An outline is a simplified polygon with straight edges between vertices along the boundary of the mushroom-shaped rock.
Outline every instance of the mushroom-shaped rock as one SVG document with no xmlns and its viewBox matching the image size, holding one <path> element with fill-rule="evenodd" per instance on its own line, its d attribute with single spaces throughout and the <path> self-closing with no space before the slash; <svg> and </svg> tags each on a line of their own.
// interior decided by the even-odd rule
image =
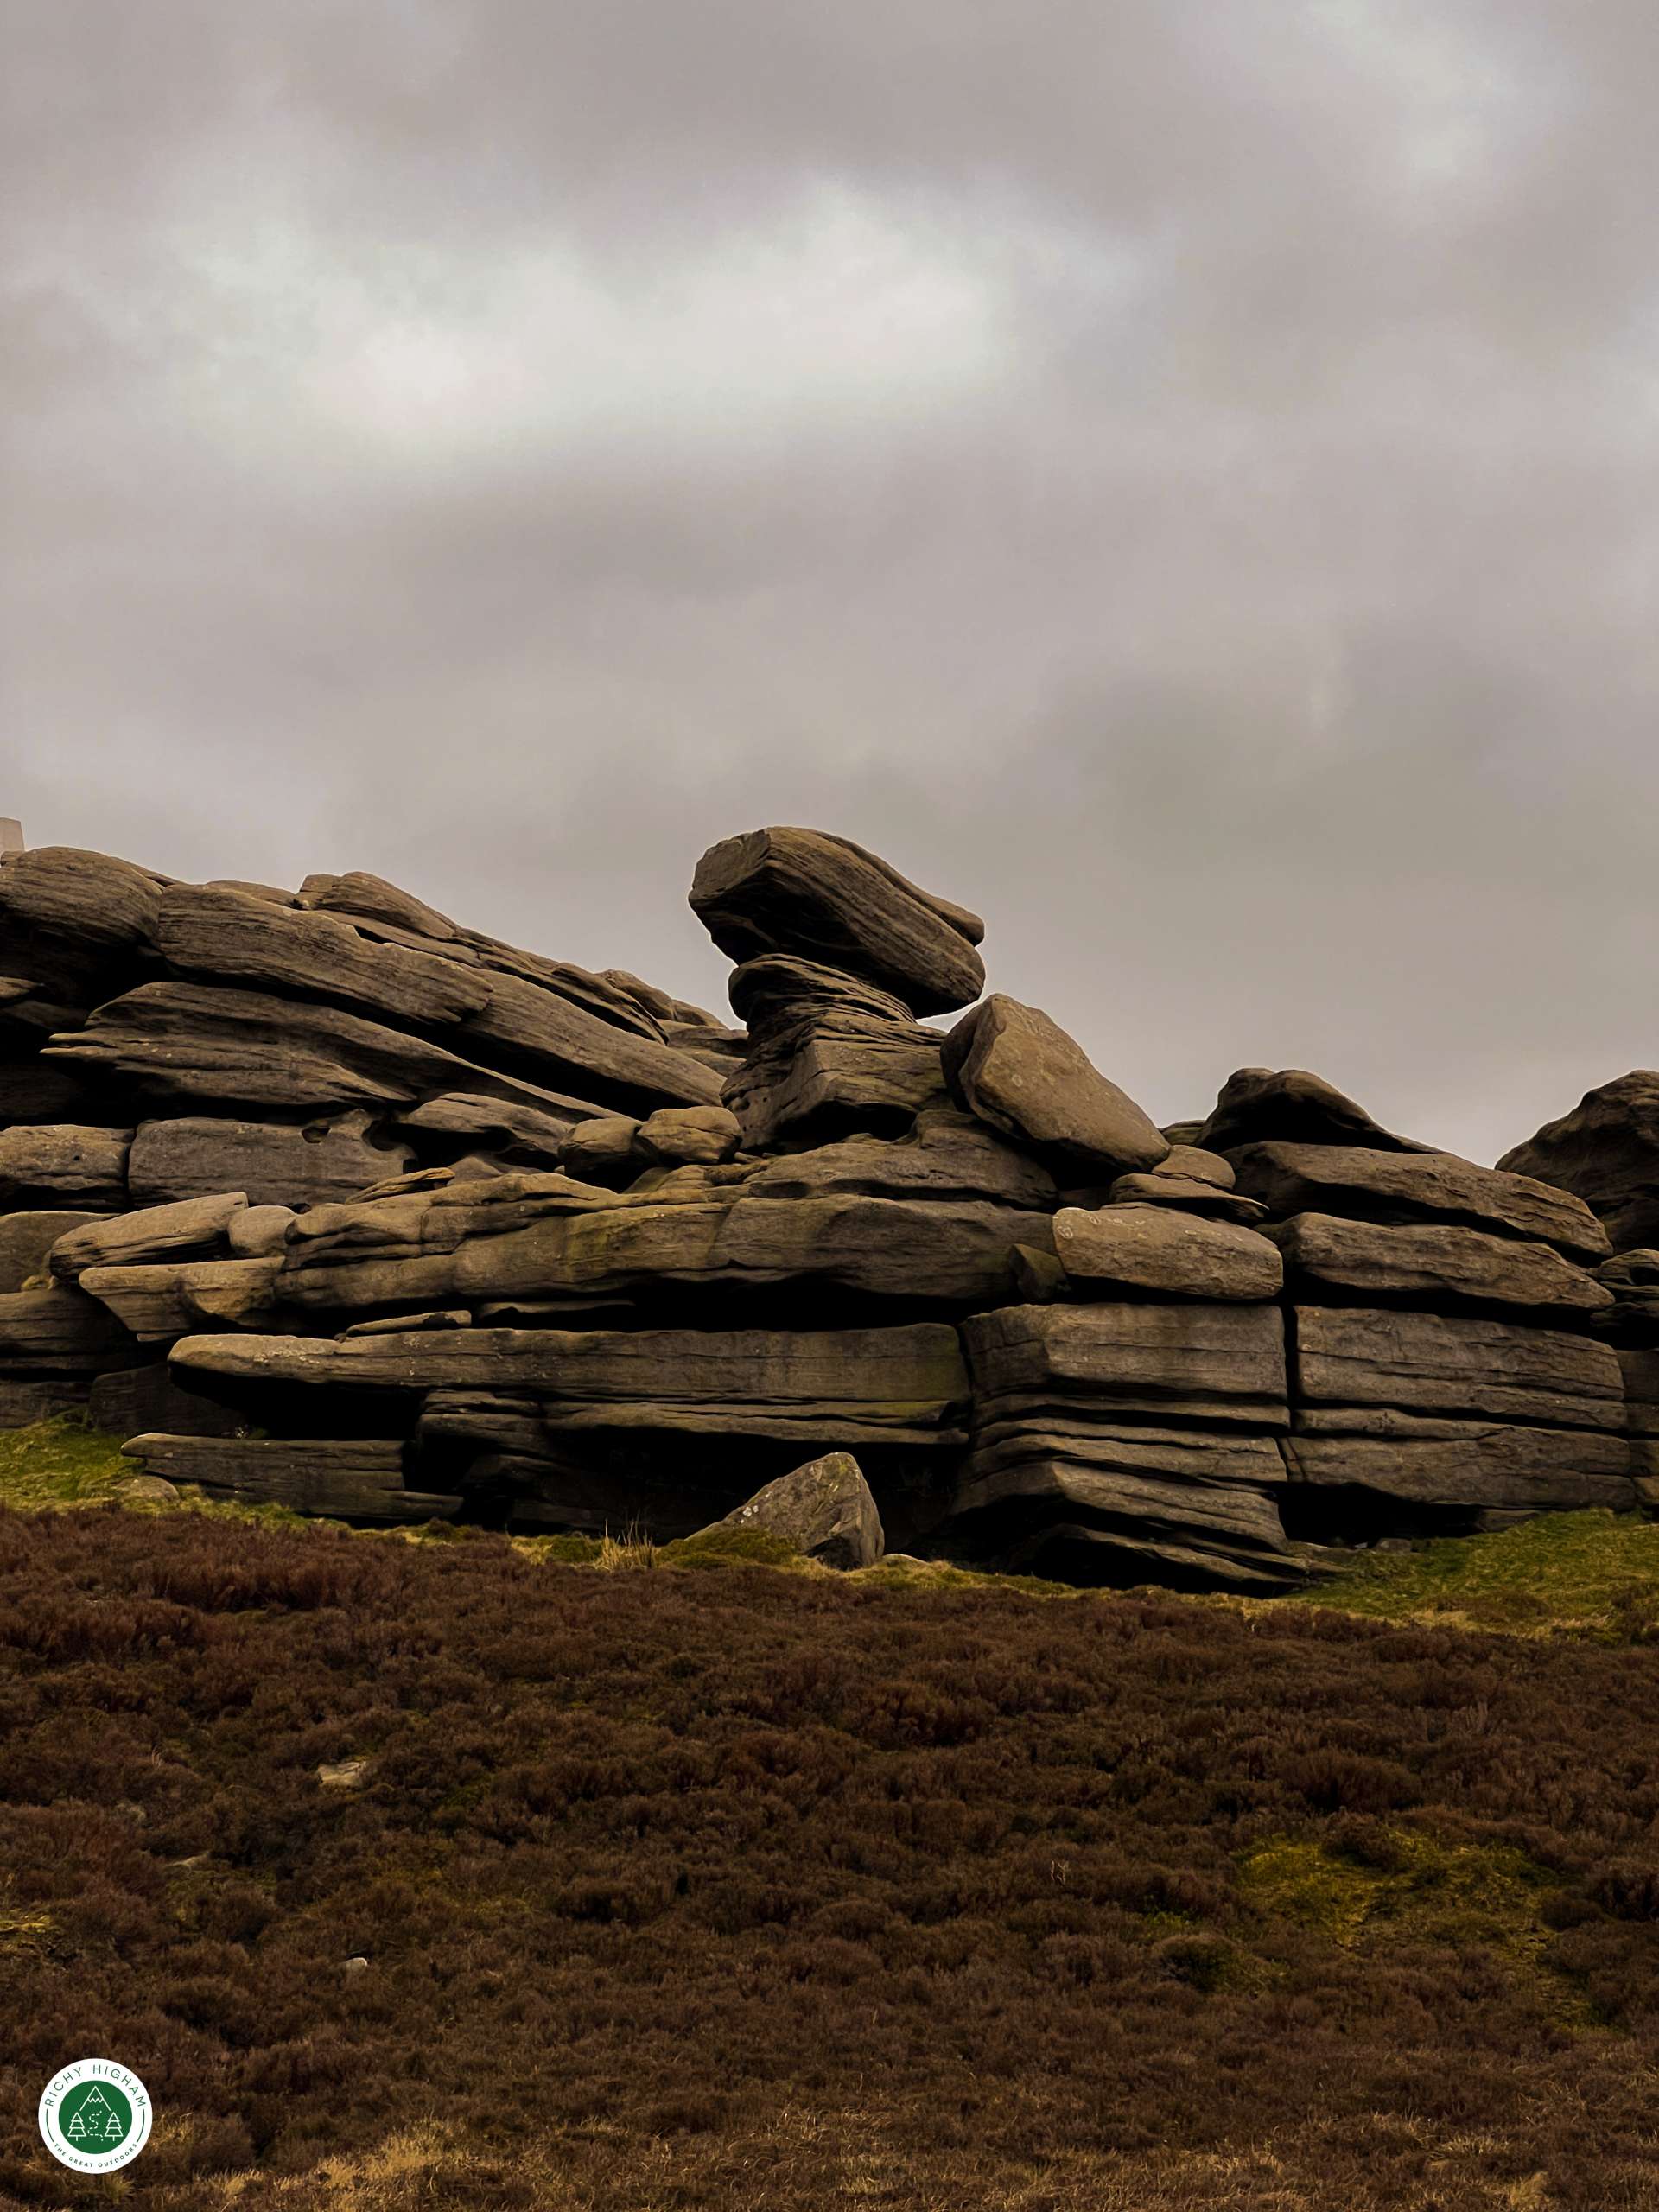
<svg viewBox="0 0 1659 2212">
<path fill-rule="evenodd" d="M 957 1102 L 992 1128 L 1053 1159 L 1074 1180 L 1103 1179 L 1157 1167 L 1170 1150 L 1166 1141 L 1134 1101 L 1096 1069 L 1076 1042 L 1045 1014 L 1000 994 L 992 995 L 958 1022 L 944 1041 L 943 1068 Z"/>
<path fill-rule="evenodd" d="M 984 933 L 980 918 L 912 884 L 887 863 L 850 841 L 804 828 L 770 827 L 726 840 L 708 849 L 696 868 L 690 902 L 720 949 L 739 963 L 775 952 L 823 963 L 877 984 L 918 1014 L 948 1012 L 973 1001 L 983 988 L 985 970 L 975 949 Z"/>
<path fill-rule="evenodd" d="M 849 1452 L 834 1451 L 767 1484 L 716 1526 L 742 1529 L 758 1529 L 781 1538 L 807 1557 L 836 1569 L 851 1569 L 869 1565 L 882 1557 L 885 1538 L 877 1507 L 855 1459 Z"/>
</svg>

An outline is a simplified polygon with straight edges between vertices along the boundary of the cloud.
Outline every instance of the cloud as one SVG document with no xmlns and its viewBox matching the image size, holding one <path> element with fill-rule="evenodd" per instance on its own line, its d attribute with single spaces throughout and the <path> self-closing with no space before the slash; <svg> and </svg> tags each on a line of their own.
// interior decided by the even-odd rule
<svg viewBox="0 0 1659 2212">
<path fill-rule="evenodd" d="M 187 876 L 375 867 L 484 926 L 717 1001 L 724 970 L 682 903 L 700 849 L 763 820 L 812 820 L 858 837 L 987 915 L 993 981 L 1049 1007 L 1160 1117 L 1194 1111 L 1241 1062 L 1312 1061 L 1395 1123 L 1488 1158 L 1597 1081 L 1659 1053 L 1649 1013 L 1659 455 L 1650 238 L 1659 18 L 1629 0 L 1568 12 L 1534 0 L 988 0 L 827 10 L 792 0 L 299 0 L 248 12 L 207 0 L 13 0 L 0 194 L 9 365 L 0 801 L 34 838 L 106 846 Z"/>
</svg>

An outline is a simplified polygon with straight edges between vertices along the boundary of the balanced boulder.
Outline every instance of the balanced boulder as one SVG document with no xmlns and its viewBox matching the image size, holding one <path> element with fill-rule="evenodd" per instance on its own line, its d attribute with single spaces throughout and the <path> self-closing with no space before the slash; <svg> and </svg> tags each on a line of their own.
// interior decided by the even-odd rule
<svg viewBox="0 0 1659 2212">
<path fill-rule="evenodd" d="M 985 932 L 978 917 L 915 886 L 887 863 L 849 841 L 809 830 L 775 826 L 726 840 L 706 851 L 696 871 L 690 902 L 718 947 L 738 963 L 774 953 L 798 956 L 872 982 L 917 1014 L 949 1012 L 975 1000 L 984 988 L 984 969 L 976 949 Z"/>
</svg>

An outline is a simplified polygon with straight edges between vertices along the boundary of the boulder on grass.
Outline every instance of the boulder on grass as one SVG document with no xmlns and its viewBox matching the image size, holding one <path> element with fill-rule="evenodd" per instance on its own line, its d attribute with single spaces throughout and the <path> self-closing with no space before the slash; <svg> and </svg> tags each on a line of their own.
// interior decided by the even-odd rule
<svg viewBox="0 0 1659 2212">
<path fill-rule="evenodd" d="M 768 1484 L 716 1525 L 726 1528 L 763 1530 L 788 1542 L 805 1556 L 833 1568 L 846 1570 L 871 1565 L 882 1556 L 886 1541 L 877 1507 L 855 1459 L 845 1451 L 824 1455 Z"/>
</svg>

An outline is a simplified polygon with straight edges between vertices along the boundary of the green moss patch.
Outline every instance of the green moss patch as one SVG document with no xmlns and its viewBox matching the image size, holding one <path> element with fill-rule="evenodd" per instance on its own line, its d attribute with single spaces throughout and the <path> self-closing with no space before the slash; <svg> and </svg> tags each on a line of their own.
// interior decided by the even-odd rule
<svg viewBox="0 0 1659 2212">
<path fill-rule="evenodd" d="M 1612 1642 L 1646 1641 L 1659 1633 L 1659 1524 L 1599 1510 L 1567 1514 L 1544 1514 L 1496 1535 L 1437 1541 L 1408 1554 L 1365 1555 L 1355 1567 L 1309 1593 L 1301 1602 L 1387 1620 L 1487 1629 L 1533 1636 L 1565 1631 L 1594 1635 Z"/>
<path fill-rule="evenodd" d="M 117 1484 L 137 1472 L 134 1462 L 121 1456 L 120 1440 L 67 1416 L 60 1416 L 21 1428 L 0 1431 L 0 1502 L 22 1511 L 102 1502 L 112 1497 Z"/>
<path fill-rule="evenodd" d="M 1249 1849 L 1237 1863 L 1243 1901 L 1256 1912 L 1287 1918 L 1346 1951 L 1369 1955 L 1408 1946 L 1460 1953 L 1483 1951 L 1496 1960 L 1511 1980 L 1544 1999 L 1549 2011 L 1582 2025 L 1589 2018 L 1575 1987 L 1549 1967 L 1546 1955 L 1557 1931 L 1551 1908 L 1562 1894 L 1561 1877 L 1510 1847 L 1484 1843 L 1452 1843 L 1419 1828 L 1352 1820 L 1338 1839 L 1275 1836 Z"/>
</svg>

